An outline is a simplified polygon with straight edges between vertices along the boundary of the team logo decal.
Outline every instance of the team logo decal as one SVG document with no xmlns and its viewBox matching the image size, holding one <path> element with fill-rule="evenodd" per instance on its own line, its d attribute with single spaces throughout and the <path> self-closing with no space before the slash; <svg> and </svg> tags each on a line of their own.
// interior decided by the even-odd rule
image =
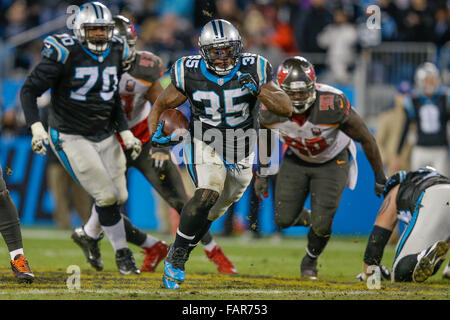
<svg viewBox="0 0 450 320">
<path fill-rule="evenodd" d="M 133 92 L 135 88 L 135 84 L 136 82 L 134 80 L 130 79 L 126 81 L 125 89 L 126 91 Z"/>
<path fill-rule="evenodd" d="M 311 127 L 311 131 L 314 136 L 318 136 L 321 135 L 322 132 L 320 128 L 313 127 L 312 129 Z"/>
</svg>

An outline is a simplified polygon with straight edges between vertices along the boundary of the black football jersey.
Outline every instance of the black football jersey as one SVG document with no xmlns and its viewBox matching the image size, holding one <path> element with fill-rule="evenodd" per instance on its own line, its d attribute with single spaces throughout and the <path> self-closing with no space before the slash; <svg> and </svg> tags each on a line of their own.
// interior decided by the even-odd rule
<svg viewBox="0 0 450 320">
<path fill-rule="evenodd" d="M 207 69 L 206 64 L 200 55 L 183 57 L 176 61 L 172 67 L 171 74 L 172 84 L 187 97 L 191 105 L 191 135 L 208 144 L 214 143 L 214 148 L 221 156 L 225 156 L 227 162 L 235 163 L 246 157 L 253 151 L 256 137 L 257 115 L 259 108 L 259 101 L 247 89 L 242 90 L 237 77 L 241 74 L 249 73 L 260 86 L 272 81 L 272 68 L 269 62 L 263 57 L 255 54 L 245 53 L 241 56 L 239 63 L 227 75 L 220 77 L 212 73 Z"/>
<path fill-rule="evenodd" d="M 441 184 L 450 184 L 450 179 L 446 177 L 435 171 L 425 168 L 418 169 L 420 170 L 407 173 L 404 181 L 400 185 L 396 198 L 397 208 L 398 211 L 403 211 L 407 212 L 411 215 L 416 209 L 418 200 L 419 200 L 423 192 L 428 188 L 434 185 Z"/>
<path fill-rule="evenodd" d="M 417 123 L 417 145 L 422 146 L 448 146 L 449 144 L 447 136 L 447 124 L 450 120 L 450 106 L 448 102 L 448 94 L 444 89 L 440 89 L 433 97 L 425 97 L 424 95 L 418 94 L 413 95 L 410 107 L 408 104 L 405 108 L 406 114 L 406 121 L 398 150 L 399 153 L 406 138 L 409 126 L 409 124 L 413 122 Z"/>
<path fill-rule="evenodd" d="M 95 55 L 79 43 L 76 38 L 67 34 L 57 34 L 45 38 L 43 49 L 41 53 L 44 58 L 28 77 L 22 90 L 22 103 L 29 126 L 37 120 L 32 96 L 27 94 L 31 92 L 38 96 L 51 87 L 51 104 L 48 121 L 50 127 L 64 133 L 81 135 L 92 141 L 99 141 L 111 135 L 115 129 L 122 130 L 127 128 L 125 117 L 122 110 L 118 87 L 119 80 L 122 73 L 122 59 L 129 57 L 128 47 L 121 39 L 114 37 L 110 46 L 102 55 Z"/>
</svg>

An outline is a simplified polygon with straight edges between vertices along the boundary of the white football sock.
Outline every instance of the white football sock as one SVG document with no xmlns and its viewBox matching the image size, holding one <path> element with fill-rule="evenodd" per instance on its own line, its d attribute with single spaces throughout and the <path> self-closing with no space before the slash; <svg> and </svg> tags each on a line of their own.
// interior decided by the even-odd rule
<svg viewBox="0 0 450 320">
<path fill-rule="evenodd" d="M 128 246 L 126 240 L 126 236 L 123 218 L 121 217 L 119 221 L 119 222 L 112 226 L 102 226 L 102 228 L 109 240 L 115 252 L 116 251 L 120 249 L 127 248 L 128 248 Z"/>
<path fill-rule="evenodd" d="M 83 226 L 84 230 L 89 237 L 96 239 L 99 237 L 102 230 L 102 228 L 100 224 L 98 214 L 95 208 L 95 203 L 92 207 L 91 214 L 87 223 Z"/>
<path fill-rule="evenodd" d="M 204 245 L 204 249 L 209 252 L 211 252 L 216 245 L 217 245 L 215 241 L 213 240 L 211 240 L 208 244 Z"/>
<path fill-rule="evenodd" d="M 17 249 L 13 251 L 10 252 L 10 253 L 11 260 L 15 260 L 14 259 L 18 254 L 22 254 L 23 255 L 24 253 L 23 248 L 18 248 L 20 249 Z"/>
<path fill-rule="evenodd" d="M 143 248 L 149 248 L 156 244 L 159 240 L 149 235 L 147 235 L 147 237 L 143 244 L 140 246 Z"/>
</svg>

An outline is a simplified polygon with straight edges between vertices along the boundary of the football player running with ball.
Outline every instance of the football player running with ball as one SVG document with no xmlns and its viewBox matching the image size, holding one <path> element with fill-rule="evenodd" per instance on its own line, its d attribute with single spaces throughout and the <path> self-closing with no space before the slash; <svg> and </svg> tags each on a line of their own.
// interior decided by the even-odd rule
<svg viewBox="0 0 450 320">
<path fill-rule="evenodd" d="M 99 223 L 110 241 L 115 252 L 117 267 L 122 274 L 141 273 L 136 266 L 132 252 L 127 245 L 124 224 L 119 208 L 127 199 L 128 195 L 126 185 L 126 158 L 121 146 L 113 132 L 118 132 L 128 150 L 132 150 L 132 156 L 135 160 L 141 150 L 141 143 L 128 128 L 117 87 L 122 71 L 122 62 L 130 56 L 128 45 L 119 38 L 113 36 L 114 22 L 109 9 L 99 2 L 91 2 L 82 5 L 74 20 L 74 36 L 66 34 L 55 34 L 44 39 L 43 59 L 28 76 L 21 91 L 21 99 L 27 123 L 32 129 L 32 151 L 45 156 L 46 150 L 45 145 L 48 141 L 60 161 L 72 176 L 95 200 L 93 209 L 98 215 Z M 52 102 L 49 111 L 48 132 L 45 131 L 41 122 L 36 101 L 39 96 L 51 87 Z"/>
<path fill-rule="evenodd" d="M 152 147 L 148 125 L 148 118 L 151 108 L 150 103 L 154 104 L 156 99 L 163 90 L 159 81 L 163 73 L 162 62 L 159 57 L 150 52 L 136 50 L 137 35 L 133 24 L 126 18 L 122 16 L 114 16 L 115 26 L 114 33 L 128 43 L 130 50 L 130 58 L 126 60 L 124 68 L 125 72 L 120 79 L 119 88 L 127 120 L 131 131 L 142 143 L 142 152 L 135 160 L 131 156 L 131 151 L 125 150 L 127 160 L 127 168 L 134 167 L 142 173 L 160 195 L 179 213 L 188 199 L 178 167 L 171 159 L 169 148 Z M 168 249 L 168 244 L 149 235 L 135 227 L 127 217 L 123 215 L 127 241 L 143 248 L 146 256 L 140 271 L 153 272 L 160 261 L 166 257 Z M 97 270 L 103 270 L 103 264 L 98 244 L 101 238 L 101 228 L 96 211 L 92 211 L 89 221 L 82 227 L 76 228 L 73 233 L 72 238 L 83 250 L 89 263 Z M 213 239 L 209 231 L 202 239 L 206 255 L 216 265 L 219 272 L 230 274 L 236 273 L 236 269 L 229 259 L 224 254 L 220 246 Z M 124 149 L 122 139 L 118 136 Z"/>
<path fill-rule="evenodd" d="M 183 207 L 174 243 L 171 244 L 164 266 L 163 285 L 169 289 L 179 289 L 179 284 L 185 280 L 185 266 L 191 251 L 209 230 L 211 223 L 225 213 L 232 204 L 240 199 L 252 178 L 252 169 L 256 136 L 255 127 L 259 101 L 275 113 L 287 117 L 292 114 L 292 106 L 288 97 L 272 80 L 271 65 L 264 57 L 254 54 L 242 53 L 242 42 L 238 31 L 232 24 L 225 20 L 218 19 L 209 21 L 202 29 L 199 39 L 200 55 L 182 57 L 173 64 L 171 75 L 172 82 L 159 96 L 152 109 L 150 116 L 150 126 L 153 144 L 165 145 L 175 143 L 174 135 L 165 136 L 162 131 L 164 122 L 158 124 L 160 115 L 164 110 L 177 107 L 189 99 L 191 106 L 190 134 L 185 140 L 185 159 L 190 176 L 196 188 L 194 195 Z"/>
<path fill-rule="evenodd" d="M 260 113 L 260 123 L 267 128 L 279 130 L 281 139 L 288 147 L 278 173 L 275 192 L 275 222 L 281 229 L 293 226 L 309 226 L 308 241 L 305 254 L 300 266 L 302 278 L 317 279 L 317 261 L 331 236 L 333 219 L 338 207 L 343 192 L 346 185 L 353 189 L 357 180 L 356 149 L 353 140 L 360 142 L 373 170 L 375 177 L 375 192 L 377 196 L 381 195 L 386 180 L 379 151 L 375 139 L 359 115 L 352 107 L 343 92 L 328 85 L 316 83 L 315 71 L 311 63 L 302 57 L 296 56 L 287 59 L 280 65 L 277 74 L 278 83 L 291 99 L 294 109 L 293 115 L 289 118 L 276 116 L 271 111 L 263 107 Z M 259 176 L 255 184 L 255 190 L 263 194 L 267 192 L 267 177 Z M 311 212 L 303 206 L 309 193 L 311 197 Z"/>
</svg>

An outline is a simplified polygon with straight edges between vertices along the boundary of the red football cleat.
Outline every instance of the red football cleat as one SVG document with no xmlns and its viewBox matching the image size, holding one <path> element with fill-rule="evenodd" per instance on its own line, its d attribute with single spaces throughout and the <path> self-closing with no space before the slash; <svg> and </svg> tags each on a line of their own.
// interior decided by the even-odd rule
<svg viewBox="0 0 450 320">
<path fill-rule="evenodd" d="M 213 262 L 217 267 L 219 273 L 226 274 L 236 274 L 237 270 L 233 264 L 226 256 L 222 250 L 220 246 L 216 245 L 212 250 L 208 252 L 206 249 L 205 252 L 209 260 Z"/>
<path fill-rule="evenodd" d="M 168 252 L 168 245 L 163 241 L 159 241 L 151 247 L 147 248 L 144 249 L 144 253 L 146 254 L 143 264 L 140 270 L 143 272 L 154 272 L 157 266 L 166 256 Z"/>
</svg>

